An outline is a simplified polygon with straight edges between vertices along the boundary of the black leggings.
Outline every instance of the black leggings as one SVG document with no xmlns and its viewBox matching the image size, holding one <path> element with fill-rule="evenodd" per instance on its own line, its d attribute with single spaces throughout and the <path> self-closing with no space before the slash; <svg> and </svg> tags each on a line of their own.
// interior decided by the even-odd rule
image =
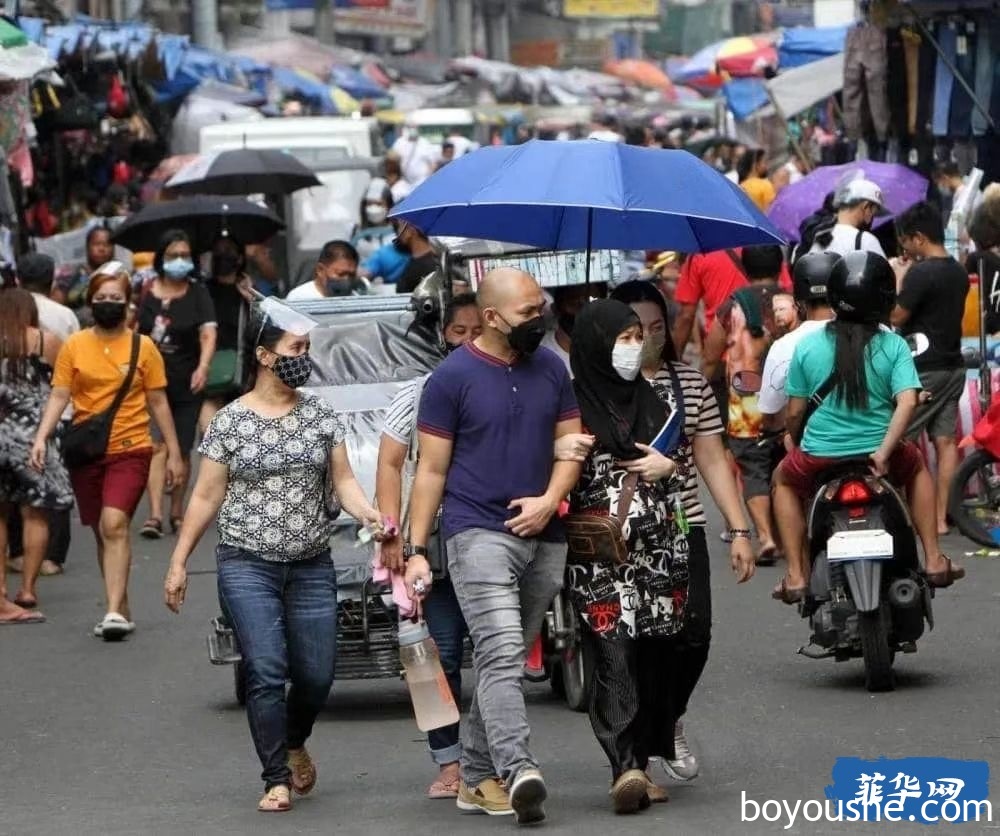
<svg viewBox="0 0 1000 836">
<path fill-rule="evenodd" d="M 674 726 L 687 710 L 688 703 L 707 662 L 711 633 L 711 606 L 709 558 L 704 528 L 695 526 L 688 536 L 690 548 L 688 606 L 684 628 L 679 634 L 664 638 L 641 637 L 636 639 L 604 638 L 584 628 L 583 637 L 590 647 L 595 661 L 589 703 L 589 715 L 595 734 L 611 765 L 613 781 L 629 769 L 645 769 L 651 756 L 674 758 Z"/>
</svg>

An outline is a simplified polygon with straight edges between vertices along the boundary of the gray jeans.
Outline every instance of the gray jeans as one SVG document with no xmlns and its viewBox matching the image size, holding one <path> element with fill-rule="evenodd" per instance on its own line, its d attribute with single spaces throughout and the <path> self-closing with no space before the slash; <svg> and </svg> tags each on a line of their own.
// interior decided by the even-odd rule
<svg viewBox="0 0 1000 836">
<path fill-rule="evenodd" d="M 527 649 L 537 638 L 551 600 L 562 585 L 566 559 L 566 545 L 525 538 L 485 529 L 469 529 L 451 537 L 447 543 L 449 571 L 473 643 L 477 685 L 467 721 L 463 723 L 461 777 L 471 788 L 496 775 L 509 784 L 523 768 L 538 766 L 528 749 L 530 732 L 521 682 Z"/>
</svg>

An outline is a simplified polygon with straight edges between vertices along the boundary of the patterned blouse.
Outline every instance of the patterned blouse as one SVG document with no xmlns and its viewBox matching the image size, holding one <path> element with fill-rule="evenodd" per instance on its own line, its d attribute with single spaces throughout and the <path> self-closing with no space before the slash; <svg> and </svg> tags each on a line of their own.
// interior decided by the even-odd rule
<svg viewBox="0 0 1000 836">
<path fill-rule="evenodd" d="M 200 454 L 229 467 L 228 486 L 218 517 L 219 543 L 239 547 L 270 561 L 287 562 L 311 558 L 328 548 L 333 522 L 326 509 L 324 487 L 329 451 L 344 442 L 345 430 L 333 407 L 318 396 L 300 393 L 297 405 L 284 417 L 270 418 L 260 416 L 238 400 L 222 408 L 213 419 L 199 449 Z"/>
</svg>

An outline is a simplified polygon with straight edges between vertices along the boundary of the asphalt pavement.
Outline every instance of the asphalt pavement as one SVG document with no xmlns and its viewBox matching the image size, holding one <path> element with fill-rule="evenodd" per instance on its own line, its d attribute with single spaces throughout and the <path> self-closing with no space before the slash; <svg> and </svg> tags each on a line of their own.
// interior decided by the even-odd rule
<svg viewBox="0 0 1000 836">
<path fill-rule="evenodd" d="M 245 718 L 234 698 L 231 668 L 210 666 L 204 640 L 217 609 L 211 533 L 192 560 L 187 604 L 177 617 L 162 605 L 162 582 L 173 538 L 151 543 L 136 536 L 131 595 L 138 632 L 122 644 L 106 644 L 90 635 L 104 611 L 91 534 L 76 526 L 66 575 L 39 581 L 46 625 L 0 628 L 0 834 L 370 834 L 486 834 L 511 832 L 512 821 L 459 814 L 452 803 L 422 797 L 434 769 L 413 721 L 404 684 L 395 680 L 336 683 L 309 745 L 320 771 L 317 788 L 288 814 L 263 816 L 255 811 L 262 785 Z M 527 686 L 533 745 L 551 790 L 544 833 L 582 835 L 621 832 L 641 834 L 926 833 L 912 825 L 741 821 L 741 799 L 822 800 L 836 758 L 934 756 L 1000 762 L 1000 674 L 998 670 L 1000 560 L 964 556 L 974 547 L 957 537 L 945 540 L 949 553 L 965 562 L 970 576 L 935 599 L 937 627 L 920 642 L 917 654 L 897 657 L 897 691 L 873 696 L 864 689 L 860 662 L 813 661 L 795 654 L 808 632 L 794 610 L 769 599 L 780 568 L 762 569 L 751 583 L 737 588 L 728 570 L 727 549 L 713 533 L 714 647 L 687 719 L 688 737 L 701 762 L 701 776 L 689 785 L 668 784 L 672 801 L 633 818 L 614 817 L 607 798 L 609 771 L 584 714 L 571 713 L 543 683 Z M 938 825 L 935 833 L 993 833 L 1000 829 L 1000 803 L 992 824 Z M 17 590 L 17 576 L 8 576 L 10 594 Z"/>
</svg>

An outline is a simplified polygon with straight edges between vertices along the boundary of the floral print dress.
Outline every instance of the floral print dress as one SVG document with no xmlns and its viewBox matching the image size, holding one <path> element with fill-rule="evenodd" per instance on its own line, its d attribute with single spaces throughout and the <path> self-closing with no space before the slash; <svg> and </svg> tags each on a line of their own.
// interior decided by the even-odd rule
<svg viewBox="0 0 1000 836">
<path fill-rule="evenodd" d="M 574 562 L 571 555 L 567 564 L 567 584 L 572 602 L 579 616 L 597 636 L 618 639 L 672 636 L 683 628 L 688 592 L 688 543 L 673 516 L 674 495 L 681 485 L 676 479 L 648 483 L 639 479 L 623 528 L 630 558 L 622 565 L 594 561 Z M 584 464 L 582 475 L 570 498 L 571 513 L 609 514 L 616 510 L 628 472 L 615 464 L 614 457 L 598 445 Z"/>
</svg>

